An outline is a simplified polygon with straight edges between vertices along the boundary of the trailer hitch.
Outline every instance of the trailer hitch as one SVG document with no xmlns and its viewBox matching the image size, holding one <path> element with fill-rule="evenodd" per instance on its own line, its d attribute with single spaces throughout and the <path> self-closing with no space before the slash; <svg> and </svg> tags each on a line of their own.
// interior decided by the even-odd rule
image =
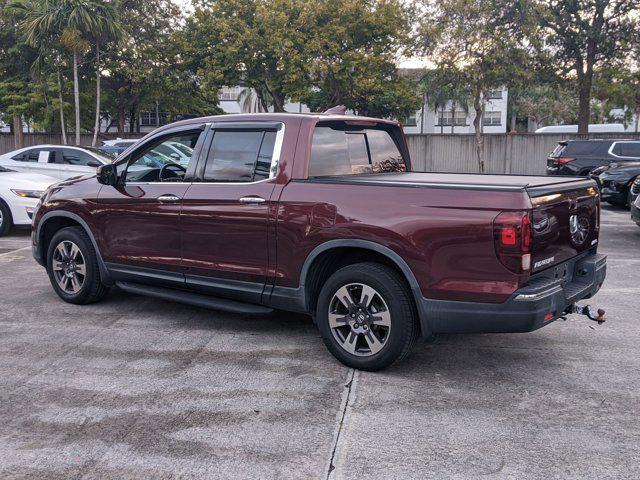
<svg viewBox="0 0 640 480">
<path fill-rule="evenodd" d="M 605 322 L 605 310 L 599 309 L 594 313 L 594 308 L 590 305 L 585 305 L 573 304 L 567 308 L 565 314 L 572 314 L 572 313 L 584 315 L 588 317 L 591 320 L 596 322 L 600 325 Z"/>
</svg>

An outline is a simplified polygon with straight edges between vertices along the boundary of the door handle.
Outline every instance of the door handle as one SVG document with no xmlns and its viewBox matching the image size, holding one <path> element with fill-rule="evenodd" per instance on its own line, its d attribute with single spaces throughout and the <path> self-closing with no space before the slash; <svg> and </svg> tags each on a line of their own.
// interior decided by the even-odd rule
<svg viewBox="0 0 640 480">
<path fill-rule="evenodd" d="M 244 197 L 241 197 L 239 200 L 240 203 L 245 204 L 261 204 L 266 202 L 267 201 L 263 198 L 258 196 L 248 196 Z"/>
<path fill-rule="evenodd" d="M 157 200 L 162 203 L 168 203 L 177 202 L 181 199 L 177 196 L 173 195 L 162 195 L 157 198 Z"/>
</svg>

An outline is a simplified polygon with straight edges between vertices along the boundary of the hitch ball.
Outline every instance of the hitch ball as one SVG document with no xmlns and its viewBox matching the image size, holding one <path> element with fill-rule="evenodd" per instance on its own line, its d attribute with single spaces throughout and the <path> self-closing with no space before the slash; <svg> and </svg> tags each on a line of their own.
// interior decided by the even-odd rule
<svg viewBox="0 0 640 480">
<path fill-rule="evenodd" d="M 571 313 L 575 313 L 587 316 L 591 320 L 595 321 L 599 324 L 605 323 L 605 313 L 606 313 L 604 309 L 597 309 L 597 312 L 592 311 L 595 309 L 589 305 L 582 306 L 574 303 L 572 310 L 571 308 Z"/>
</svg>

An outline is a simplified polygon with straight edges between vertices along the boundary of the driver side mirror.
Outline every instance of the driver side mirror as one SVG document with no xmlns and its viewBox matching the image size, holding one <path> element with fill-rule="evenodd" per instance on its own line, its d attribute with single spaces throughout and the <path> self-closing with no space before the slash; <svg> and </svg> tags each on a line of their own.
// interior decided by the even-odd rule
<svg viewBox="0 0 640 480">
<path fill-rule="evenodd" d="M 113 186 L 117 185 L 118 179 L 116 166 L 112 164 L 101 165 L 101 166 L 97 168 L 97 180 L 100 184 Z"/>
<path fill-rule="evenodd" d="M 103 164 L 102 163 L 96 160 L 92 160 L 88 162 L 87 161 L 87 166 L 94 167 L 99 167 Z"/>
</svg>

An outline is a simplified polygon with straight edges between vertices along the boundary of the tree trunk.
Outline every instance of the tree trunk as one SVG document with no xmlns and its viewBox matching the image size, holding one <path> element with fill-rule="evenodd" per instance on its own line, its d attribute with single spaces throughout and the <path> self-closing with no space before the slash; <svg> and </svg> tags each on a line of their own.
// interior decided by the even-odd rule
<svg viewBox="0 0 640 480">
<path fill-rule="evenodd" d="M 517 122 L 516 107 L 515 96 L 513 97 L 509 97 L 512 98 L 511 104 L 510 133 L 517 133 Z"/>
<path fill-rule="evenodd" d="M 596 58 L 597 46 L 596 41 L 590 38 L 587 42 L 586 69 L 582 69 L 582 61 L 578 62 L 577 74 L 579 90 L 579 103 L 578 126 L 578 133 L 583 134 L 587 134 L 590 120 L 590 104 L 593 78 L 594 66 Z"/>
<path fill-rule="evenodd" d="M 452 101 L 451 104 L 451 134 L 453 134 L 456 132 L 454 131 L 455 125 L 455 102 Z"/>
<path fill-rule="evenodd" d="M 100 79 L 101 81 L 100 64 L 100 50 L 99 41 L 96 44 L 96 107 L 94 128 L 94 132 L 92 142 L 92 146 L 95 147 L 97 143 L 97 139 L 100 125 L 101 94 Z"/>
<path fill-rule="evenodd" d="M 13 123 L 14 143 L 15 149 L 23 148 L 24 144 L 24 138 L 22 124 L 22 115 L 13 115 Z"/>
<path fill-rule="evenodd" d="M 440 133 L 443 134 L 444 128 L 443 119 L 444 121 L 444 106 L 442 106 L 440 112 L 440 117 L 439 121 L 440 125 Z M 437 116 L 437 112 L 436 110 L 436 114 Z"/>
<path fill-rule="evenodd" d="M 640 90 L 636 90 L 635 105 L 635 133 L 639 133 L 640 121 Z"/>
<path fill-rule="evenodd" d="M 73 64 L 74 86 L 74 92 L 75 114 L 75 145 L 78 146 L 80 145 L 80 105 L 79 92 L 78 69 L 78 60 L 79 54 L 77 50 L 73 50 Z"/>
<path fill-rule="evenodd" d="M 118 134 L 120 135 L 124 133 L 125 125 L 125 109 L 123 104 L 119 103 L 118 106 Z"/>
<path fill-rule="evenodd" d="M 64 108 L 62 88 L 62 84 L 60 71 L 58 69 L 57 75 L 59 91 L 59 108 L 61 131 L 63 145 L 68 145 L 67 140 L 66 129 L 64 113 Z"/>
<path fill-rule="evenodd" d="M 481 85 L 477 82 L 474 97 L 474 103 L 475 117 L 473 122 L 474 126 L 476 145 L 476 154 L 478 165 L 478 170 L 480 174 L 484 173 L 484 141 L 482 129 L 482 119 L 484 108 L 482 101 L 482 94 Z"/>
</svg>

